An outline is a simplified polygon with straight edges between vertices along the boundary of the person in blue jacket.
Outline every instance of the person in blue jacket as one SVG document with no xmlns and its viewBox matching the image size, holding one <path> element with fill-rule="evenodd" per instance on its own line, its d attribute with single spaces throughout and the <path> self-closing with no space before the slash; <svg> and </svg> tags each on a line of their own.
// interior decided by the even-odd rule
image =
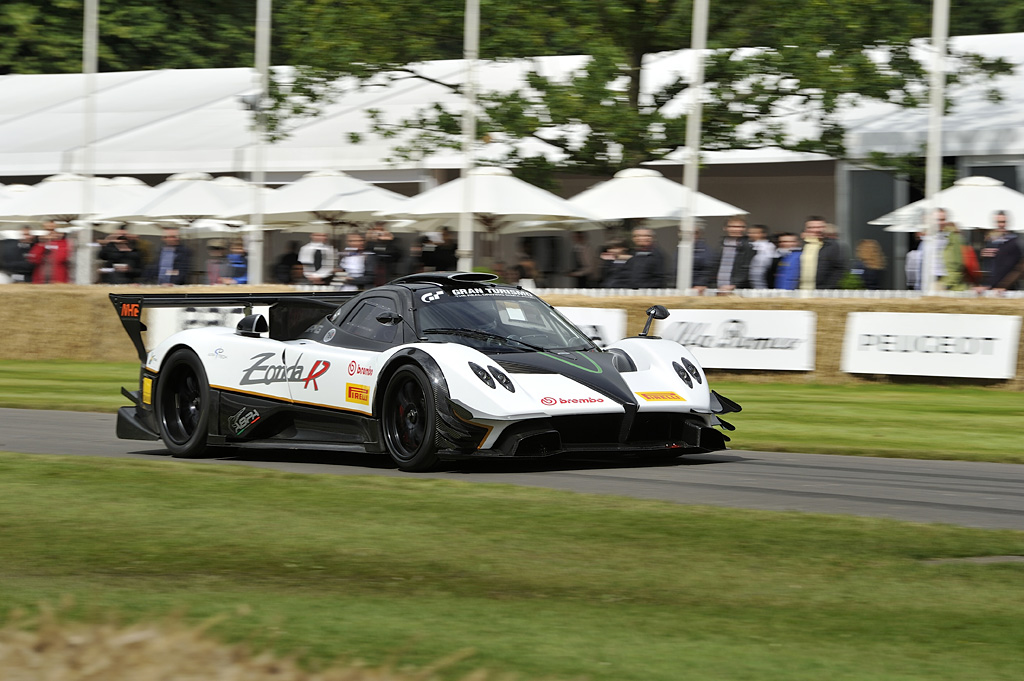
<svg viewBox="0 0 1024 681">
<path fill-rule="evenodd" d="M 244 245 L 241 241 L 234 241 L 230 247 L 230 251 L 227 256 L 226 277 L 229 281 L 225 281 L 222 283 L 247 284 L 247 276 L 248 270 L 246 253 Z"/>
<path fill-rule="evenodd" d="M 770 278 L 776 289 L 795 290 L 799 287 L 801 250 L 799 237 L 792 233 L 783 233 L 778 236 L 777 256 L 772 267 L 772 274 Z"/>
</svg>

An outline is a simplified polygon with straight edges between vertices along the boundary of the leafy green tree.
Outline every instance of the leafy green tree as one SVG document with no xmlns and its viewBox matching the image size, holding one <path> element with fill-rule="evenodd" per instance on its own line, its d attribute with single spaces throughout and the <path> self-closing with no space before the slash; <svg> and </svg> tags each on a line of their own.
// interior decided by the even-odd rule
<svg viewBox="0 0 1024 681">
<path fill-rule="evenodd" d="M 930 33 L 931 0 L 761 0 L 713 0 L 708 42 L 715 51 L 708 64 L 702 147 L 710 150 L 773 145 L 843 156 L 840 110 L 866 98 L 916 106 L 928 89 L 923 67 L 910 58 L 909 41 Z M 527 73 L 528 92 L 480 94 L 479 137 L 484 140 L 539 139 L 562 152 L 558 167 L 603 175 L 661 157 L 684 144 L 685 117 L 680 106 L 665 107 L 686 90 L 685 73 L 668 81 L 649 97 L 640 97 L 641 65 L 654 54 L 688 47 L 692 0 L 481 0 L 481 57 L 495 61 L 549 55 L 588 55 L 590 60 L 567 79 L 552 80 L 535 69 Z M 462 57 L 463 0 L 309 0 L 274 0 L 273 63 L 298 65 L 294 78 L 273 83 L 272 135 L 283 136 L 298 118 L 315 115 L 324 103 L 352 88 L 424 76 L 418 62 Z M 100 0 L 100 71 L 252 66 L 256 3 L 251 0 Z M 0 0 L 0 74 L 77 72 L 81 69 L 83 0 Z M 387 121 L 376 111 L 373 132 L 396 139 L 395 158 L 416 158 L 437 148 L 459 147 L 459 112 L 428 104 L 408 121 Z M 1024 5 L 994 0 L 963 0 L 955 5 L 950 25 L 960 34 L 1024 30 Z M 540 179 L 553 167 L 544 157 L 511 150 L 505 160 L 522 176 Z M 1008 72 L 1007 64 L 969 58 L 957 77 L 963 79 Z M 804 118 L 812 133 L 796 140 L 785 135 L 787 118 Z M 457 92 L 459 82 L 442 83 Z M 884 64 L 872 56 L 886 54 Z"/>
<path fill-rule="evenodd" d="M 930 33 L 931 1 L 918 0 L 779 0 L 772 3 L 719 0 L 711 3 L 709 45 L 715 50 L 706 67 L 708 87 L 703 124 L 703 147 L 713 149 L 766 146 L 843 155 L 843 132 L 838 116 L 844 107 L 867 98 L 916 106 L 927 89 L 927 73 L 910 55 L 910 40 Z M 680 106 L 665 107 L 685 91 L 687 74 L 679 74 L 648 97 L 641 97 L 641 65 L 654 54 L 688 47 L 692 6 L 690 0 L 520 0 L 515 3 L 481 0 L 481 58 L 499 60 L 547 54 L 587 54 L 590 61 L 566 80 L 554 80 L 533 69 L 526 74 L 528 92 L 481 92 L 478 136 L 484 140 L 539 139 L 563 153 L 558 167 L 603 175 L 661 157 L 684 144 L 685 119 Z M 341 4 L 330 0 L 291 1 L 282 18 L 288 24 L 305 20 L 306 31 L 291 33 L 280 46 L 292 63 L 301 65 L 293 79 L 275 85 L 274 135 L 283 136 L 296 116 L 314 115 L 320 105 L 343 92 L 336 87 L 339 77 L 348 89 L 424 76 L 418 61 L 460 56 L 464 0 L 435 0 L 428 14 L 414 0 L 358 0 Z M 396 139 L 395 158 L 412 159 L 439 148 L 460 146 L 460 112 L 430 103 L 407 121 L 391 121 L 372 110 L 375 133 Z M 973 57 L 965 61 L 958 78 L 974 78 L 1009 72 L 1010 64 Z M 503 160 L 527 173 L 542 174 L 552 165 L 540 156 L 524 157 L 513 148 Z M 793 139 L 786 122 L 798 118 L 809 123 L 810 134 Z M 993 22 L 1007 13 L 996 4 L 975 0 Z M 460 82 L 442 83 L 459 92 Z"/>
<path fill-rule="evenodd" d="M 141 70 L 161 68 L 204 68 L 252 66 L 254 52 L 255 3 L 250 0 L 219 0 L 215 2 L 195 0 L 99 0 L 99 71 Z M 0 0 L 0 73 L 55 73 L 80 72 L 82 67 L 83 0 Z"/>
</svg>

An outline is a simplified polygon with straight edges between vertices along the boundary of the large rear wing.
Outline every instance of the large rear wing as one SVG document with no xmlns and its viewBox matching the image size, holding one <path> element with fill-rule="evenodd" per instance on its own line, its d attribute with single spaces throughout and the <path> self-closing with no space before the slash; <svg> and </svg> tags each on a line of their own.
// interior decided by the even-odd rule
<svg viewBox="0 0 1024 681">
<path fill-rule="evenodd" d="M 296 337 L 313 323 L 335 308 L 350 300 L 356 294 L 348 292 L 319 291 L 313 292 L 255 293 L 232 292 L 216 293 L 111 293 L 109 297 L 138 354 L 141 363 L 145 363 L 148 351 L 142 334 L 149 329 L 143 318 L 147 310 L 179 308 L 191 313 L 212 315 L 199 325 L 217 324 L 229 314 L 251 314 L 254 307 L 268 307 L 270 336 L 279 340 L 289 340 Z"/>
</svg>

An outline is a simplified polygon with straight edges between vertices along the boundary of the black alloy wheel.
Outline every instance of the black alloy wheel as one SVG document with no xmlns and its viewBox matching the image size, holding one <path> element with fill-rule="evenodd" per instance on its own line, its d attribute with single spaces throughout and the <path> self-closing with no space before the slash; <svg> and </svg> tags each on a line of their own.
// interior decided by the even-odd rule
<svg viewBox="0 0 1024 681">
<path fill-rule="evenodd" d="M 164 362 L 157 380 L 155 407 L 161 438 L 169 451 L 176 457 L 191 458 L 202 456 L 206 449 L 210 412 L 210 391 L 206 373 L 199 358 L 191 350 L 181 349 L 176 351 Z"/>
<path fill-rule="evenodd" d="M 434 467 L 438 461 L 435 439 L 436 413 L 435 397 L 429 381 L 422 369 L 413 365 L 407 365 L 398 369 L 388 382 L 382 405 L 382 427 L 385 444 L 392 459 L 400 469 L 407 471 L 427 471 Z"/>
</svg>

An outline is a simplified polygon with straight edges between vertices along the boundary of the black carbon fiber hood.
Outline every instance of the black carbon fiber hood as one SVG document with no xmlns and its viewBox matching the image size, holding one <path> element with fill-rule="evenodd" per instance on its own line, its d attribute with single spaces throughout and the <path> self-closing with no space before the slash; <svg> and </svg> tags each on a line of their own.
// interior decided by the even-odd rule
<svg viewBox="0 0 1024 681">
<path fill-rule="evenodd" d="M 636 405 L 636 397 L 624 381 L 614 363 L 614 357 L 610 353 L 590 351 L 586 352 L 572 351 L 574 352 L 527 352 L 511 354 L 492 355 L 493 359 L 509 373 L 527 373 L 560 374 L 598 392 L 623 405 Z"/>
</svg>

